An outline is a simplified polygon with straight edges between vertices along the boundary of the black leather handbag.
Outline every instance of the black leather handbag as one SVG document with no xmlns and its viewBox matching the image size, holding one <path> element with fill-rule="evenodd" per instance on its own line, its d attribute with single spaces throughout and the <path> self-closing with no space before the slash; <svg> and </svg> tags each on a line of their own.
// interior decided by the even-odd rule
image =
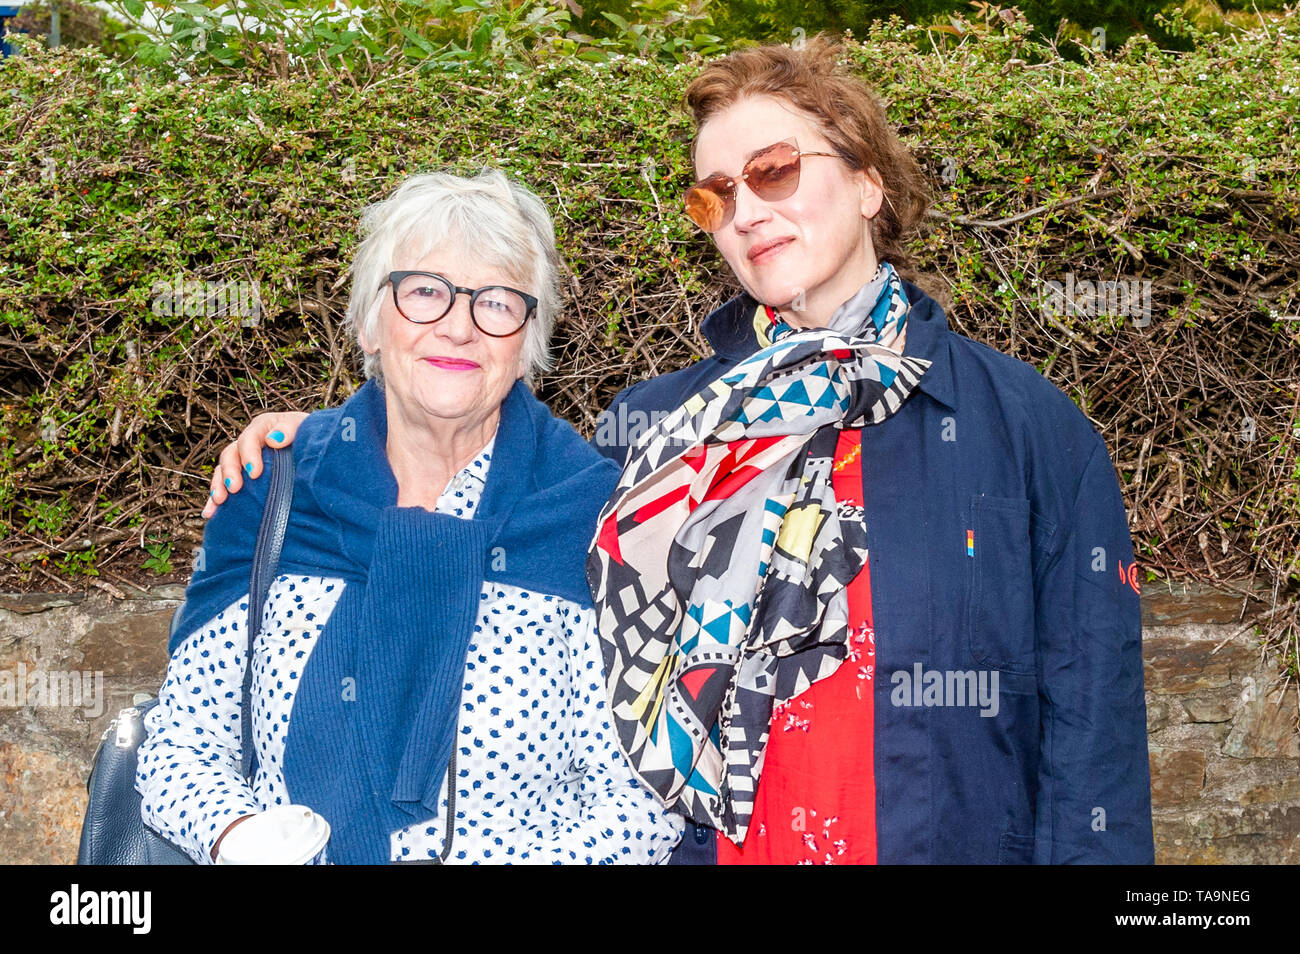
<svg viewBox="0 0 1300 954">
<path fill-rule="evenodd" d="M 141 797 L 135 788 L 138 747 L 145 737 L 144 715 L 159 703 L 157 697 L 120 711 L 102 736 L 87 783 L 89 801 L 83 825 L 77 861 L 78 865 L 172 865 L 195 864 L 182 850 L 145 825 L 141 816 Z M 254 551 L 248 608 L 248 645 L 251 650 L 260 631 L 262 611 L 279 562 L 292 503 L 294 476 L 292 450 L 272 449 L 271 481 Z M 241 706 L 243 750 L 242 775 L 251 780 L 254 771 L 250 695 L 252 667 L 250 650 L 245 670 Z M 180 607 L 173 617 L 173 630 L 180 617 Z"/>
</svg>

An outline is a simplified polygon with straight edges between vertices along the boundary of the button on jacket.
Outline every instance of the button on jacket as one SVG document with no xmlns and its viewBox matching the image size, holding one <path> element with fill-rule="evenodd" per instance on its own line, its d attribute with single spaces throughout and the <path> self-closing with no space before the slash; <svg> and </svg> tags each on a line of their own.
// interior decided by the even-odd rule
<svg viewBox="0 0 1300 954">
<path fill-rule="evenodd" d="M 932 361 L 913 396 L 890 419 L 862 430 L 862 470 L 877 657 L 874 734 L 879 863 L 1152 863 L 1154 859 L 1141 646 L 1139 583 L 1120 489 L 1104 442 L 1074 402 L 1028 365 L 949 330 L 942 308 L 916 286 L 904 282 L 910 303 L 904 354 Z M 621 463 L 638 432 L 759 349 L 752 321 L 757 302 L 744 293 L 709 314 L 701 328 L 716 354 L 681 370 L 636 384 L 616 396 L 593 440 L 599 451 Z M 673 863 L 714 863 L 717 853 L 711 829 L 688 829 Z M 983 705 L 973 687 L 994 686 L 998 691 Z"/>
</svg>

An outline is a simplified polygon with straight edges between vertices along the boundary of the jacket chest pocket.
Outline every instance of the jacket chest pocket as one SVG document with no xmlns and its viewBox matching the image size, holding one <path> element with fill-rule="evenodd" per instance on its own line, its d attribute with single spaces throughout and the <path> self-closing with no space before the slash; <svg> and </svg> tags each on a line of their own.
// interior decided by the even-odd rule
<svg viewBox="0 0 1300 954">
<path fill-rule="evenodd" d="M 1013 672 L 1032 673 L 1035 668 L 1034 648 L 1035 618 L 1030 504 L 1023 499 L 976 495 L 971 498 L 971 521 L 967 536 L 967 555 L 972 571 L 967 623 L 970 651 L 977 664 L 986 668 Z"/>
</svg>

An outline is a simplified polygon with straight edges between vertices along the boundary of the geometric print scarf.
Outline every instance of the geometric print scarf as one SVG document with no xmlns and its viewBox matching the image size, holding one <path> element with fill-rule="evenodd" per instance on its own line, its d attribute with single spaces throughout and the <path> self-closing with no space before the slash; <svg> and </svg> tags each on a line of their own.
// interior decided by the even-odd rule
<svg viewBox="0 0 1300 954">
<path fill-rule="evenodd" d="M 691 398 L 635 441 L 614 495 L 602 510 L 586 565 L 601 636 L 610 705 L 622 748 L 637 776 L 669 807 L 742 845 L 753 809 L 773 709 L 834 672 L 848 652 L 848 584 L 862 569 L 867 553 L 865 525 L 859 520 L 841 520 L 832 489 L 832 461 L 840 430 L 880 423 L 899 409 L 929 367 L 927 360 L 902 356 L 908 300 L 893 267 L 885 262 L 849 317 L 842 306 L 828 328 L 800 331 L 762 305 L 755 315 L 763 348 Z"/>
</svg>

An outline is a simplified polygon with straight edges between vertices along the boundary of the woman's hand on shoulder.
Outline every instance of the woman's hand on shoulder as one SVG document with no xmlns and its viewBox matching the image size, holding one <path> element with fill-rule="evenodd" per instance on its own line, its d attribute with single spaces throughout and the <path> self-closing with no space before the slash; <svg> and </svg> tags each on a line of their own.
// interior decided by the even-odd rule
<svg viewBox="0 0 1300 954">
<path fill-rule="evenodd" d="M 298 428 L 308 415 L 301 412 L 276 412 L 257 415 L 241 433 L 235 441 L 224 448 L 211 478 L 211 494 L 203 510 L 203 518 L 211 518 L 229 494 L 239 492 L 245 475 L 255 479 L 260 477 L 262 469 L 262 447 L 283 447 L 291 444 Z"/>
</svg>

